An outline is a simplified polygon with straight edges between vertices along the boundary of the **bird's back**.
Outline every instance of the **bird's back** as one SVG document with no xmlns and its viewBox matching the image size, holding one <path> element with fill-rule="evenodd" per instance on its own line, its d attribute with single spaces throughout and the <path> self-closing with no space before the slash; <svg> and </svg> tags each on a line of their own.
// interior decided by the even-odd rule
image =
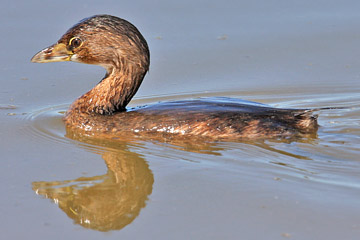
<svg viewBox="0 0 360 240">
<path fill-rule="evenodd" d="M 311 110 L 297 109 L 289 109 L 273 108 L 257 103 L 240 101 L 235 99 L 220 98 L 165 102 L 137 108 L 132 108 L 125 112 L 119 112 L 109 116 L 97 116 L 93 115 L 88 118 L 84 116 L 82 127 L 84 127 L 84 121 L 88 125 L 87 129 L 96 132 L 107 135 L 116 136 L 130 133 L 137 135 L 146 136 L 160 134 L 165 137 L 184 136 L 208 137 L 214 139 L 250 139 L 304 136 L 310 134 L 316 133 L 318 126 L 317 121 L 317 117 L 313 115 Z M 72 121 L 71 125 L 76 126 L 81 124 L 76 124 Z"/>
</svg>

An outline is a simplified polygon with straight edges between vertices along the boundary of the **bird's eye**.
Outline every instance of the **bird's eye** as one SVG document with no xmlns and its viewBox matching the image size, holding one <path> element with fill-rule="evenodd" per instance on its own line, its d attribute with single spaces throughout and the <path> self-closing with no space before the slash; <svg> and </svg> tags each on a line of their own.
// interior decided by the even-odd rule
<svg viewBox="0 0 360 240">
<path fill-rule="evenodd" d="M 82 45 L 82 41 L 81 39 L 77 37 L 72 37 L 74 38 L 71 38 L 69 42 L 69 46 L 73 49 L 80 47 Z"/>
</svg>

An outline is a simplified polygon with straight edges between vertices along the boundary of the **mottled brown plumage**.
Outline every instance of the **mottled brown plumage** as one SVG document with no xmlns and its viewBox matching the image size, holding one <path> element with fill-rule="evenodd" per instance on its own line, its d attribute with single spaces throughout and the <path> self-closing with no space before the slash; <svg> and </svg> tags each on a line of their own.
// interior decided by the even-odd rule
<svg viewBox="0 0 360 240">
<path fill-rule="evenodd" d="M 130 23 L 125 20 L 110 15 L 97 15 L 81 21 L 66 32 L 57 43 L 41 51 L 32 58 L 33 62 L 75 61 L 83 63 L 101 65 L 107 70 L 105 77 L 95 87 L 75 101 L 70 107 L 64 119 L 65 123 L 69 128 L 81 131 L 85 134 L 109 138 L 130 134 L 158 138 L 180 136 L 193 136 L 217 139 L 265 138 L 303 136 L 309 134 L 315 133 L 318 127 L 316 119 L 310 110 L 286 109 L 273 108 L 256 104 L 248 104 L 232 99 L 204 99 L 163 103 L 127 110 L 125 108 L 138 89 L 149 67 L 150 60 L 147 43 L 139 31 Z"/>
</svg>

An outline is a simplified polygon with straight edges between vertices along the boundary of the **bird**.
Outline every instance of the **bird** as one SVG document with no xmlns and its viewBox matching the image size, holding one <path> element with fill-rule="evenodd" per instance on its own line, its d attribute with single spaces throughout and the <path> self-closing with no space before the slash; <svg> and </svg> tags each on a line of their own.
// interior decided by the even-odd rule
<svg viewBox="0 0 360 240">
<path fill-rule="evenodd" d="M 319 126 L 313 109 L 291 109 L 277 108 L 258 103 L 247 103 L 235 98 L 220 97 L 170 101 L 130 108 L 126 107 L 138 90 L 150 66 L 150 53 L 148 45 L 144 37 L 136 27 L 128 21 L 118 17 L 109 15 L 95 15 L 82 20 L 69 29 L 56 43 L 42 50 L 33 56 L 30 62 L 41 63 L 71 61 L 81 63 L 99 65 L 107 69 L 104 77 L 97 85 L 74 101 L 66 112 L 63 119 L 67 128 L 81 132 L 87 135 L 114 139 L 120 136 L 135 136 L 153 138 L 170 138 L 183 137 L 194 138 L 198 137 L 214 141 L 223 140 L 282 138 L 304 137 L 315 134 Z"/>
</svg>

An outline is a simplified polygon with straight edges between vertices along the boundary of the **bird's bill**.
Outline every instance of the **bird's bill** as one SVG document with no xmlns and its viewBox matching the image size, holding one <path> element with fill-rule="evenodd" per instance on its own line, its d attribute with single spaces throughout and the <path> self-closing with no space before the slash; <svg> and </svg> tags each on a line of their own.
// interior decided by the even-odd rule
<svg viewBox="0 0 360 240">
<path fill-rule="evenodd" d="M 40 63 L 57 62 L 70 61 L 73 54 L 73 52 L 68 50 L 65 44 L 61 43 L 58 43 L 42 50 L 32 57 L 31 62 Z"/>
</svg>

